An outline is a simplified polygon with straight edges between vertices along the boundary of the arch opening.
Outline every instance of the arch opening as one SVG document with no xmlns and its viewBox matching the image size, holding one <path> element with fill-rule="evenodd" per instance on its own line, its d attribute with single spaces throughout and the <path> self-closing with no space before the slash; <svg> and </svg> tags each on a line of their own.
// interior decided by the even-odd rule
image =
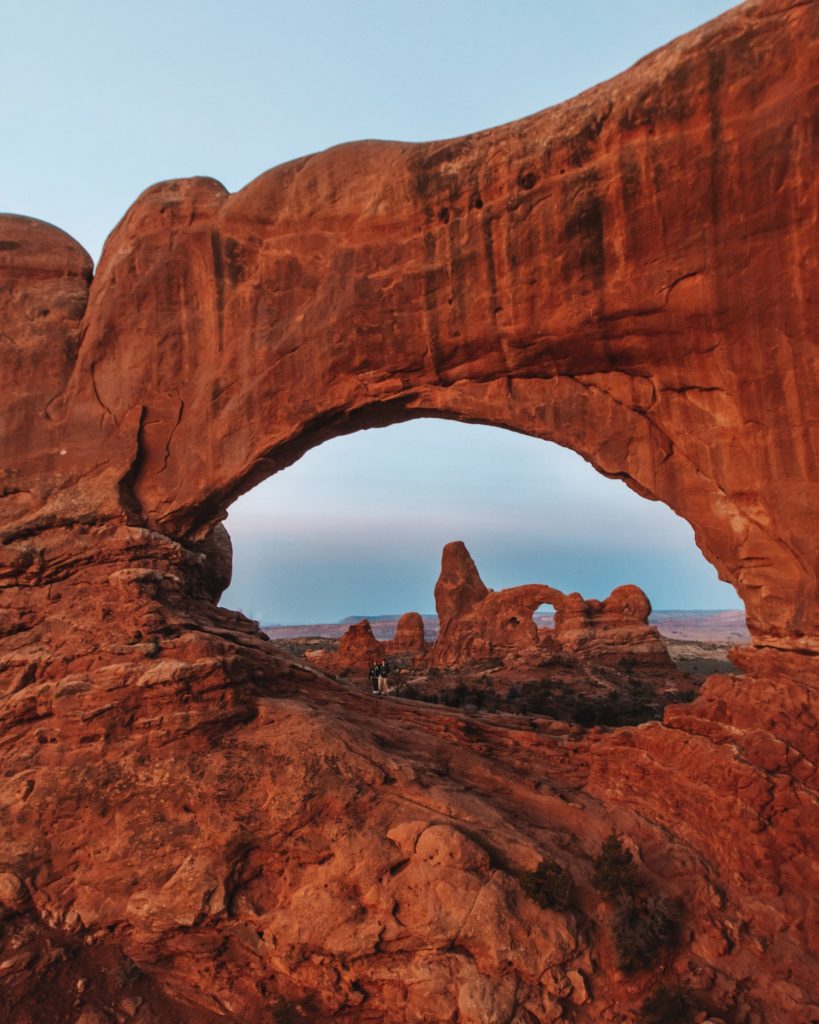
<svg viewBox="0 0 819 1024">
<path fill-rule="evenodd" d="M 782 543 L 772 549 L 759 520 L 751 519 L 708 477 L 647 417 L 612 396 L 600 380 L 593 387 L 581 386 L 574 379 L 496 378 L 485 381 L 459 381 L 448 386 L 406 391 L 402 397 L 371 401 L 316 415 L 289 430 L 286 439 L 276 430 L 251 425 L 238 440 L 247 453 L 239 459 L 234 452 L 212 487 L 193 504 L 182 503 L 176 495 L 176 510 L 163 517 L 164 527 L 181 536 L 202 538 L 236 498 L 266 478 L 293 464 L 318 445 L 369 428 L 433 419 L 504 428 L 526 436 L 553 442 L 577 453 L 604 476 L 623 481 L 638 494 L 663 503 L 696 527 L 696 544 L 724 581 L 730 581 L 745 601 L 749 626 L 757 644 L 780 614 L 791 614 L 771 587 L 772 567 L 778 561 L 795 557 Z M 779 590 L 791 577 L 784 571 L 776 577 Z M 763 543 L 769 554 L 764 560 L 754 553 Z"/>
<path fill-rule="evenodd" d="M 555 614 L 556 610 L 554 604 L 547 602 L 543 602 L 536 608 L 532 614 L 532 619 L 538 634 L 539 642 L 544 645 L 554 641 L 555 625 Z"/>
<path fill-rule="evenodd" d="M 341 438 L 318 448 L 234 505 L 227 522 L 235 543 L 236 573 L 225 599 L 260 621 L 274 640 L 332 673 L 366 684 L 368 664 L 385 655 L 395 662 L 395 680 L 404 695 L 490 710 L 559 717 L 585 724 L 628 724 L 660 715 L 666 702 L 694 695 L 700 680 L 683 679 L 672 661 L 645 647 L 654 629 L 624 606 L 612 612 L 606 596 L 638 582 L 659 605 L 691 605 L 725 608 L 739 605 L 736 594 L 718 581 L 695 547 L 690 527 L 662 505 L 645 501 L 618 481 L 606 480 L 573 452 L 523 435 L 487 427 L 425 419 Z M 444 655 L 433 600 L 442 547 L 462 535 L 491 587 L 480 614 L 455 625 L 457 635 Z M 696 594 L 684 571 L 686 561 L 711 596 L 671 600 L 667 582 L 674 579 Z M 396 642 L 395 629 L 407 611 L 421 616 L 411 641 Z M 642 676 L 637 710 L 629 681 Z M 366 619 L 366 630 L 342 641 Z M 629 698 L 616 708 L 616 691 Z M 561 609 L 566 626 L 556 631 Z"/>
</svg>

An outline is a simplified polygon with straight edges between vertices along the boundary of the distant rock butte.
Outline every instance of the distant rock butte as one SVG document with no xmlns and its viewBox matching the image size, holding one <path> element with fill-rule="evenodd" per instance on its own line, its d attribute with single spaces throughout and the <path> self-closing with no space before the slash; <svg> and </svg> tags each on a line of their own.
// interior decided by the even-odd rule
<svg viewBox="0 0 819 1024">
<path fill-rule="evenodd" d="M 546 647 L 559 649 L 576 655 L 580 658 L 617 663 L 628 659 L 651 665 L 672 667 L 669 655 L 657 629 L 647 624 L 651 606 L 644 593 L 634 585 L 618 587 L 605 601 L 586 601 L 577 592 L 567 595 L 548 585 L 532 584 L 494 592 L 485 587 L 472 558 L 462 541 L 448 543 L 443 549 L 441 571 L 435 592 L 440 628 L 431 656 L 433 666 L 455 668 L 473 662 L 529 649 L 535 657 Z M 551 604 L 555 609 L 555 629 L 538 629 L 533 619 L 534 612 L 541 604 Z"/>
<path fill-rule="evenodd" d="M 750 0 L 575 99 L 512 124 L 452 140 L 420 144 L 361 142 L 299 159 L 267 172 L 233 195 L 207 177 L 160 183 L 141 195 L 110 235 L 93 279 L 90 257 L 63 231 L 24 217 L 0 216 L 0 935 L 0 1001 L 6 1021 L 262 1024 L 275 1016 L 342 1024 L 623 1023 L 662 980 L 690 991 L 702 1009 L 737 1024 L 805 1024 L 819 1019 L 819 915 L 815 875 L 819 828 L 817 696 L 819 523 L 816 95 L 819 4 L 789 0 Z M 423 415 L 490 424 L 558 442 L 690 521 L 702 551 L 745 600 L 752 644 L 733 653 L 744 676 L 712 675 L 693 704 L 668 707 L 664 722 L 612 731 L 465 717 L 456 711 L 370 697 L 282 654 L 251 622 L 214 604 L 229 575 L 229 549 L 219 526 L 234 498 L 327 438 Z M 591 885 L 592 862 L 613 826 L 624 834 L 650 887 L 683 908 L 677 948 L 632 978 L 616 970 L 607 915 Z M 553 857 L 573 875 L 577 910 L 543 911 L 523 894 L 517 874 Z M 618 593 L 598 608 L 564 608 L 563 628 L 583 645 L 640 603 Z M 486 601 L 498 630 L 508 609 L 474 580 L 441 598 L 458 616 Z M 528 608 L 539 592 L 512 595 Z"/>
<path fill-rule="evenodd" d="M 310 653 L 309 660 L 324 671 L 334 675 L 345 675 L 352 674 L 359 677 L 367 676 L 370 668 L 375 662 L 379 662 L 386 656 L 387 646 L 375 638 L 370 623 L 366 618 L 359 622 L 350 625 L 340 638 L 336 650 L 320 650 Z"/>
<path fill-rule="evenodd" d="M 425 624 L 422 616 L 416 612 L 406 612 L 398 621 L 393 639 L 387 645 L 387 651 L 391 654 L 400 654 L 419 658 L 424 656 L 429 646 L 425 639 Z"/>
<path fill-rule="evenodd" d="M 582 659 L 615 664 L 628 661 L 650 666 L 672 668 L 672 663 L 658 630 L 647 623 L 652 606 L 640 588 L 632 585 L 617 587 L 605 601 L 585 601 L 579 593 L 565 594 L 550 586 L 539 584 L 526 585 L 495 592 L 486 587 L 463 541 L 453 541 L 443 548 L 440 574 L 434 591 L 440 631 L 432 648 L 425 642 L 423 617 L 417 612 L 406 612 L 397 622 L 393 639 L 379 643 L 367 618 L 351 625 L 340 638 L 336 652 L 318 651 L 310 659 L 329 672 L 365 674 L 371 665 L 387 655 L 413 657 L 415 665 L 457 669 L 483 661 L 528 653 L 537 662 L 548 651 L 561 651 Z M 532 615 L 541 604 L 551 604 L 555 609 L 554 628 L 536 626 Z"/>
<path fill-rule="evenodd" d="M 375 638 L 370 621 L 366 619 L 350 625 L 340 638 L 336 651 L 322 650 L 310 654 L 311 662 L 332 674 L 359 677 L 368 675 L 370 667 L 376 662 L 390 656 L 422 660 L 429 647 L 424 638 L 424 621 L 419 613 L 409 612 L 401 616 L 396 625 L 393 638 L 384 642 Z"/>
<path fill-rule="evenodd" d="M 352 666 L 367 671 L 374 662 L 382 659 L 385 652 L 384 644 L 375 639 L 369 621 L 365 619 L 358 623 L 351 625 L 347 631 L 339 640 L 338 651 L 339 657 Z"/>
<path fill-rule="evenodd" d="M 554 636 L 559 645 L 583 657 L 603 661 L 620 661 L 629 660 L 645 664 L 670 665 L 668 651 L 656 627 L 649 625 L 648 618 L 651 612 L 650 602 L 642 590 L 634 585 L 618 586 L 604 601 L 585 600 L 578 594 L 572 593 L 555 603 L 556 610 Z"/>
</svg>

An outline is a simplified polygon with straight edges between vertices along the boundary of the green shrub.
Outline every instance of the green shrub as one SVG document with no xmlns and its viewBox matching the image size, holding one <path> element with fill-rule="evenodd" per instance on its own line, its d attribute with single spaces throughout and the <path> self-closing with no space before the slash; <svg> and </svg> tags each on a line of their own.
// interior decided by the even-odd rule
<svg viewBox="0 0 819 1024">
<path fill-rule="evenodd" d="M 624 846 L 621 839 L 613 830 L 605 841 L 598 856 L 594 862 L 594 872 L 591 883 L 607 902 L 612 902 L 626 894 L 631 894 L 635 889 L 637 874 L 632 855 Z"/>
<path fill-rule="evenodd" d="M 570 905 L 572 894 L 572 881 L 570 875 L 553 859 L 543 859 L 534 871 L 520 873 L 519 878 L 520 884 L 527 896 L 544 909 L 566 910 Z"/>
<path fill-rule="evenodd" d="M 678 912 L 674 904 L 663 897 L 652 895 L 640 897 L 627 893 L 619 897 L 614 906 L 612 917 L 612 928 L 618 969 L 630 973 L 650 967 L 655 963 L 661 951 L 674 945 L 677 935 Z"/>
<path fill-rule="evenodd" d="M 696 1008 L 690 996 L 682 990 L 661 986 L 652 993 L 643 1003 L 640 1009 L 638 1019 L 641 1024 L 692 1024 L 696 1012 Z"/>
</svg>

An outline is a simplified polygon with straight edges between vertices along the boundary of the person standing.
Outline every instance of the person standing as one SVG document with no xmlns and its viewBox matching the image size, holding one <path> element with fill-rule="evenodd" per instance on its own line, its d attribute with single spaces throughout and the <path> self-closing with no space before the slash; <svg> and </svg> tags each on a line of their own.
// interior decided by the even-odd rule
<svg viewBox="0 0 819 1024">
<path fill-rule="evenodd" d="M 388 680 L 390 669 L 387 660 L 384 658 L 378 667 L 378 691 L 381 693 L 388 693 Z"/>
<path fill-rule="evenodd" d="M 369 677 L 373 694 L 379 693 L 380 687 L 380 667 L 378 663 L 373 663 L 369 671 Z"/>
</svg>

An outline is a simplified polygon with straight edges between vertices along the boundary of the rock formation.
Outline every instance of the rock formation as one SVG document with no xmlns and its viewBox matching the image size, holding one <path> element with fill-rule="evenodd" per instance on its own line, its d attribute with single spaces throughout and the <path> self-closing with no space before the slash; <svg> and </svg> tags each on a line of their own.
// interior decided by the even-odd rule
<svg viewBox="0 0 819 1024">
<path fill-rule="evenodd" d="M 441 568 L 434 592 L 436 611 L 439 622 L 439 637 L 450 622 L 456 621 L 470 612 L 491 593 L 481 579 L 476 566 L 464 543 L 460 541 L 454 541 L 445 546 L 442 553 Z"/>
<path fill-rule="evenodd" d="M 402 655 L 417 658 L 426 654 L 429 646 L 425 639 L 424 620 L 418 612 L 407 612 L 401 616 L 397 624 L 393 640 L 388 642 L 386 646 L 387 652 L 392 655 Z"/>
<path fill-rule="evenodd" d="M 539 634 L 531 616 L 540 604 L 551 603 L 558 592 L 547 586 L 534 585 L 493 592 L 485 586 L 471 556 L 462 541 L 448 543 L 443 549 L 440 575 L 435 588 L 436 609 L 439 620 L 439 633 L 431 654 L 431 664 L 438 667 L 455 667 L 484 659 L 513 647 L 536 646 Z"/>
<path fill-rule="evenodd" d="M 371 666 L 385 656 L 387 646 L 375 638 L 369 620 L 365 619 L 351 625 L 339 639 L 335 650 L 329 649 L 320 649 L 310 652 L 307 656 L 312 664 L 323 671 L 335 676 L 345 677 L 362 681 L 367 678 Z"/>
<path fill-rule="evenodd" d="M 619 586 L 602 602 L 594 600 L 586 601 L 577 593 L 564 595 L 554 603 L 556 609 L 554 635 L 561 648 L 575 653 L 584 658 L 610 662 L 635 661 L 645 665 L 667 666 L 671 664 L 667 649 L 656 628 L 648 624 L 651 607 L 649 600 L 639 587 L 632 585 Z"/>
<path fill-rule="evenodd" d="M 515 652 L 529 651 L 536 659 L 544 647 L 570 652 L 584 659 L 613 663 L 627 660 L 658 667 L 672 667 L 669 655 L 657 630 L 647 623 L 652 608 L 646 596 L 636 585 L 617 587 L 605 601 L 586 601 L 577 592 L 567 595 L 547 585 L 533 584 L 493 592 L 484 585 L 472 558 L 462 541 L 448 543 L 443 549 L 441 571 L 435 590 L 436 608 L 439 618 L 439 634 L 431 654 L 431 665 L 454 668 Z M 555 609 L 555 630 L 539 631 L 533 620 L 533 612 L 542 604 L 552 604 Z"/>
<path fill-rule="evenodd" d="M 424 638 L 424 625 L 422 617 L 418 613 L 411 612 L 403 614 L 397 623 L 394 638 L 385 642 L 379 641 L 374 635 L 371 624 L 367 618 L 351 625 L 340 638 L 336 651 L 323 650 L 311 653 L 309 661 L 332 675 L 340 675 L 361 680 L 368 676 L 370 667 L 387 656 L 420 658 L 427 652 L 428 646 Z"/>
<path fill-rule="evenodd" d="M 369 670 L 373 663 L 382 659 L 385 653 L 385 645 L 374 638 L 370 622 L 366 618 L 359 622 L 351 625 L 344 635 L 339 639 L 337 654 L 338 660 L 346 667 L 365 673 Z"/>
<path fill-rule="evenodd" d="M 233 196 L 211 178 L 166 182 L 146 190 L 110 235 L 95 275 L 83 249 L 59 230 L 22 217 L 0 217 L 0 462 L 0 871 L 3 875 L 0 994 L 9 1024 L 53 1019 L 260 1022 L 300 1007 L 302 1020 L 420 1022 L 477 1022 L 622 1022 L 662 978 L 690 990 L 702 1008 L 741 1024 L 806 1024 L 819 1018 L 815 849 L 819 839 L 816 653 L 819 649 L 817 396 L 817 3 L 751 0 L 576 99 L 512 124 L 451 141 L 422 144 L 362 142 L 304 158 L 268 172 Z M 227 572 L 218 527 L 232 499 L 331 436 L 430 414 L 503 426 L 564 444 L 646 496 L 664 501 L 693 525 L 700 548 L 746 602 L 752 645 L 735 653 L 744 677 L 712 676 L 694 704 L 668 709 L 665 722 L 611 732 L 470 725 L 457 712 L 372 699 L 281 656 L 248 620 L 214 606 Z M 592 862 L 613 825 L 627 837 L 651 886 L 683 907 L 677 947 L 631 978 L 616 970 L 609 929 L 591 884 Z M 544 857 L 570 870 L 578 898 L 572 911 L 539 910 L 517 882 Z"/>
</svg>

